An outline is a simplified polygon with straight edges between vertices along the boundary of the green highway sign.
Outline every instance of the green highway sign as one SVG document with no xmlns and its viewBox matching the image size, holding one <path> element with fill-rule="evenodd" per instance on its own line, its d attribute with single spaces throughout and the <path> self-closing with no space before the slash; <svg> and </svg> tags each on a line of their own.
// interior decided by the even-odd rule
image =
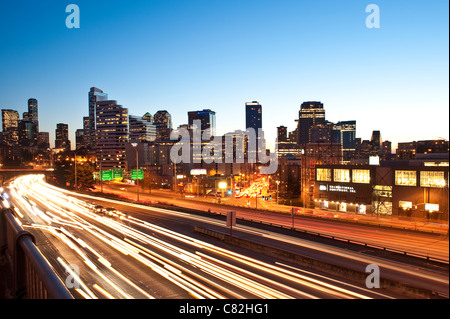
<svg viewBox="0 0 450 319">
<path fill-rule="evenodd" d="M 123 177 L 123 173 L 122 169 L 114 169 L 112 172 L 113 176 L 111 177 L 115 180 L 121 180 Z"/>
<path fill-rule="evenodd" d="M 132 168 L 131 173 L 131 177 L 132 181 L 134 179 L 144 179 L 144 174 L 142 169 L 139 169 L 138 171 L 139 171 L 137 175 L 136 171 L 137 171 L 136 169 L 133 170 Z"/>
<path fill-rule="evenodd" d="M 111 170 L 105 170 L 107 171 L 102 171 L 101 174 L 101 179 L 104 181 L 109 181 L 113 179 L 113 171 Z"/>
</svg>

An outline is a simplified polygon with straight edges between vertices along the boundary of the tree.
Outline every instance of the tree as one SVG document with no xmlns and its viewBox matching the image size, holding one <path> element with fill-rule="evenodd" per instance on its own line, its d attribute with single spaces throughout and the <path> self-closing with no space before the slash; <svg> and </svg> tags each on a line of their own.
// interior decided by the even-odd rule
<svg viewBox="0 0 450 319">
<path fill-rule="evenodd" d="M 77 164 L 77 184 L 79 189 L 88 189 L 93 188 L 95 182 L 94 179 L 93 174 L 95 171 L 95 166 L 90 163 L 83 163 L 81 164 Z M 75 187 L 75 168 L 72 164 L 66 172 L 65 176 L 66 182 L 69 182 L 71 186 Z"/>
</svg>

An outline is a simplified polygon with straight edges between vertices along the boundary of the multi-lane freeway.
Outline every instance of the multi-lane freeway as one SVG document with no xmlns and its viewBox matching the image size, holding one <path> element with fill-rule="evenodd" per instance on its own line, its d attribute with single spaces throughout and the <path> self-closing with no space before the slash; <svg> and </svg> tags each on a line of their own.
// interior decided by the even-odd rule
<svg viewBox="0 0 450 319">
<path fill-rule="evenodd" d="M 35 235 L 38 247 L 53 266 L 76 298 L 163 298 L 167 299 L 196 298 L 266 298 L 270 299 L 309 298 L 395 298 L 400 296 L 381 290 L 370 289 L 358 283 L 301 267 L 247 250 L 226 245 L 203 237 L 193 232 L 193 225 L 224 230 L 224 220 L 172 210 L 163 209 L 105 199 L 70 192 L 45 183 L 42 175 L 27 175 L 13 180 L 8 189 L 9 199 L 3 205 L 11 205 L 16 217 L 23 227 Z M 443 293 L 448 292 L 448 273 L 422 268 L 304 240 L 249 226 L 238 226 L 237 232 L 282 245 L 295 247 L 312 256 L 327 256 L 337 262 L 366 265 L 377 264 L 395 277 L 403 277 L 406 282 L 418 281 Z M 119 210 L 110 214 L 98 213 L 93 210 L 93 205 L 112 206 Z"/>
<path fill-rule="evenodd" d="M 372 227 L 363 223 L 359 224 L 342 222 L 335 220 L 331 220 L 298 216 L 292 218 L 291 214 L 260 211 L 243 207 L 235 207 L 220 205 L 209 202 L 187 200 L 180 197 L 164 191 L 159 192 L 152 190 L 153 195 L 145 194 L 141 194 L 141 200 L 165 202 L 178 206 L 191 208 L 204 211 L 211 211 L 224 214 L 231 210 L 236 211 L 238 217 L 242 219 L 254 220 L 286 226 L 293 226 L 300 230 L 305 230 L 349 240 L 395 250 L 429 257 L 443 260 L 448 262 L 449 258 L 449 240 L 444 231 L 440 235 L 417 231 L 404 231 L 395 227 L 389 228 Z M 120 186 L 110 185 L 104 187 L 104 191 L 130 198 L 135 199 L 135 193 L 131 193 L 131 189 L 125 192 L 119 189 Z"/>
</svg>

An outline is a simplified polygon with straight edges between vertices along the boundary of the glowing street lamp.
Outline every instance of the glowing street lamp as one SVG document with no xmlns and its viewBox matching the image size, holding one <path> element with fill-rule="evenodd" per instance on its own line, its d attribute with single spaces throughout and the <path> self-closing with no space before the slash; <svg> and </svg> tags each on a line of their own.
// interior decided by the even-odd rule
<svg viewBox="0 0 450 319">
<path fill-rule="evenodd" d="M 137 200 L 139 203 L 139 174 L 138 157 L 138 147 L 137 149 L 138 143 L 134 142 L 131 143 L 131 144 L 134 149 L 135 147 L 136 153 L 136 176 L 137 194 Z"/>
<path fill-rule="evenodd" d="M 277 201 L 276 202 L 278 206 L 279 200 L 278 202 L 279 194 L 279 187 L 280 181 L 278 180 L 276 181 L 277 187 Z"/>
<path fill-rule="evenodd" d="M 219 182 L 219 189 L 224 190 L 227 188 L 227 183 L 225 182 Z"/>
</svg>

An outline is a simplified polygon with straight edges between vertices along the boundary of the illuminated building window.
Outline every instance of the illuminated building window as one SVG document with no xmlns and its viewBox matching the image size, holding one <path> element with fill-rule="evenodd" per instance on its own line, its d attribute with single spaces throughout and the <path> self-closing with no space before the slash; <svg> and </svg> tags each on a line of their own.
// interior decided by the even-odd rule
<svg viewBox="0 0 450 319">
<path fill-rule="evenodd" d="M 350 182 L 350 170 L 348 169 L 334 169 L 334 181 L 337 182 Z"/>
<path fill-rule="evenodd" d="M 317 174 L 317 181 L 332 181 L 331 174 L 331 169 L 323 168 L 319 168 L 316 170 Z"/>
<path fill-rule="evenodd" d="M 395 185 L 404 186 L 416 186 L 417 182 L 416 171 L 400 170 L 396 170 L 395 173 Z"/>
<path fill-rule="evenodd" d="M 369 184 L 370 182 L 370 170 L 357 169 L 353 169 L 352 172 L 352 182 L 354 183 L 358 183 Z"/>
<path fill-rule="evenodd" d="M 446 183 L 443 171 L 421 171 L 420 174 L 420 185 L 423 187 L 445 187 Z"/>
<path fill-rule="evenodd" d="M 373 194 L 376 196 L 387 197 L 392 197 L 392 186 L 390 186 L 376 185 L 373 190 Z"/>
<path fill-rule="evenodd" d="M 366 205 L 362 204 L 358 206 L 358 213 L 362 214 L 366 214 L 367 210 L 367 209 Z"/>
<path fill-rule="evenodd" d="M 372 207 L 373 205 L 373 211 L 375 214 L 386 215 L 392 215 L 392 202 L 380 201 L 373 201 Z"/>
</svg>

